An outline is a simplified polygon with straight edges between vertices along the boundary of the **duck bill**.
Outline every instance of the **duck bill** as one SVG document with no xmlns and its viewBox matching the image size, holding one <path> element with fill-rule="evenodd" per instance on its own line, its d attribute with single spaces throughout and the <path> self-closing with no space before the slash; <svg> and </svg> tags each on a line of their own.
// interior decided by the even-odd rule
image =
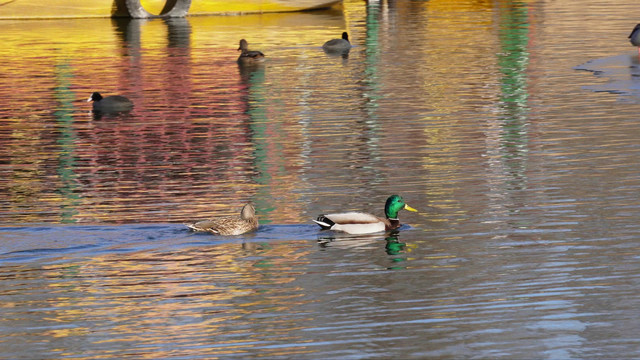
<svg viewBox="0 0 640 360">
<path fill-rule="evenodd" d="M 405 203 L 404 209 L 409 211 L 416 212 L 417 212 L 417 210 L 413 208 L 406 204 Z"/>
</svg>

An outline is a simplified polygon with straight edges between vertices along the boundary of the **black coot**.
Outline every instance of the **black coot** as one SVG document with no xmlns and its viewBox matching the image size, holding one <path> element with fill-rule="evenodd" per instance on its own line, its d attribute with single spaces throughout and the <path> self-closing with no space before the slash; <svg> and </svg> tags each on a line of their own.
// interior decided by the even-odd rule
<svg viewBox="0 0 640 360">
<path fill-rule="evenodd" d="M 100 113 L 109 113 L 128 112 L 133 109 L 133 103 L 127 98 L 123 96 L 117 95 L 110 96 L 104 97 L 98 92 L 94 92 L 91 96 L 87 101 L 89 102 L 93 101 L 93 111 Z"/>
</svg>

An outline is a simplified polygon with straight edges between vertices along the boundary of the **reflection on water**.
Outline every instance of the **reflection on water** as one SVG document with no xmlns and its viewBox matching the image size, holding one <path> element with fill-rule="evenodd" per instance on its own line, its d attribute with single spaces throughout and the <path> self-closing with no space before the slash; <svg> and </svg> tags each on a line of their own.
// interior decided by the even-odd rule
<svg viewBox="0 0 640 360">
<path fill-rule="evenodd" d="M 345 2 L 344 11 L 154 20 L 79 19 L 70 21 L 3 22 L 0 74 L 0 236 L 0 358 L 33 358 L 171 358 L 367 359 L 372 358 L 637 358 L 636 313 L 638 188 L 637 56 L 628 45 L 628 16 L 637 5 L 631 2 L 603 6 L 597 2 L 478 2 L 422 1 Z M 309 220 L 322 212 L 360 210 L 382 215 L 385 198 L 397 192 L 421 212 L 403 215 L 400 232 L 354 236 L 321 231 Z M 181 223 L 211 216 L 236 214 L 247 200 L 255 204 L 262 225 L 256 233 L 232 238 L 189 233 Z M 85 99 L 94 91 L 128 96 L 136 105 L 129 114 L 96 117 Z M 265 64 L 239 67 L 237 45 L 242 37 L 266 54 Z M 347 30 L 354 46 L 347 57 L 327 56 L 320 45 Z"/>
<path fill-rule="evenodd" d="M 12 309 L 25 307 L 33 310 L 15 312 L 9 318 L 4 317 L 3 323 L 22 330 L 5 337 L 26 339 L 22 345 L 11 342 L 2 347 L 4 354 L 18 355 L 25 346 L 47 356 L 84 358 L 111 357 L 114 349 L 129 348 L 128 356 L 136 356 L 153 353 L 155 358 L 173 356 L 178 348 L 186 355 L 191 354 L 237 353 L 239 348 L 250 348 L 263 342 L 250 339 L 254 335 L 249 329 L 254 321 L 260 319 L 264 326 L 286 326 L 272 335 L 292 330 L 285 322 L 268 316 L 283 306 L 298 306 L 310 301 L 301 296 L 301 288 L 295 284 L 291 272 L 307 263 L 303 258 L 311 251 L 303 240 L 300 245 L 259 242 L 205 245 L 183 249 L 144 251 L 111 252 L 92 256 L 89 261 L 81 259 L 44 264 L 36 269 L 26 265 L 16 265 L 5 268 L 0 276 L 5 284 L 12 284 L 3 294 L 3 314 Z M 203 353 L 196 349 L 205 343 L 214 345 Z M 165 336 L 170 336 L 172 344 L 156 341 Z M 25 291 L 31 293 L 29 299 L 20 298 Z M 86 354 L 87 347 L 93 351 L 91 355 Z M 199 334 L 195 338 L 185 333 Z M 185 347 L 185 340 L 193 344 Z"/>
</svg>

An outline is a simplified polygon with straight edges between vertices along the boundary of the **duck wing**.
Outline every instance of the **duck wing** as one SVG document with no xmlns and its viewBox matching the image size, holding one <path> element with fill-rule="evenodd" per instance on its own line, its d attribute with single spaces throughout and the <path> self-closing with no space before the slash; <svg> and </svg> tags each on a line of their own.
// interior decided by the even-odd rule
<svg viewBox="0 0 640 360">
<path fill-rule="evenodd" d="M 212 219 L 210 220 L 206 220 L 200 221 L 193 223 L 187 224 L 183 224 L 186 226 L 190 229 L 194 231 L 210 231 L 210 229 L 215 228 L 220 220 L 224 220 L 222 219 Z"/>
<path fill-rule="evenodd" d="M 259 58 L 264 57 L 264 54 L 262 52 L 253 50 L 255 51 L 247 51 L 242 53 L 241 56 L 244 57 L 255 58 Z"/>
<path fill-rule="evenodd" d="M 382 219 L 378 217 L 371 214 L 359 212 L 347 212 L 345 213 L 339 213 L 329 214 L 323 215 L 327 218 L 338 224 L 367 224 L 376 223 L 382 221 Z"/>
<path fill-rule="evenodd" d="M 193 231 L 206 232 L 222 235 L 238 235 L 257 230 L 258 226 L 258 222 L 256 218 L 246 220 L 236 217 L 224 217 L 220 218 L 205 220 L 190 224 L 184 224 Z"/>
</svg>

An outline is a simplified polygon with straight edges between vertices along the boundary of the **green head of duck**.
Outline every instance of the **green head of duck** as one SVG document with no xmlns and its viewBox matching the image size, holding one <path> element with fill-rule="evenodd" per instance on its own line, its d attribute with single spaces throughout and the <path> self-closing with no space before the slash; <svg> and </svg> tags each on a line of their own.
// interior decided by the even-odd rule
<svg viewBox="0 0 640 360">
<path fill-rule="evenodd" d="M 385 214 L 387 218 L 392 219 L 398 219 L 398 212 L 403 209 L 414 212 L 418 211 L 406 204 L 401 196 L 397 195 L 391 195 L 387 200 L 385 206 Z"/>
</svg>

